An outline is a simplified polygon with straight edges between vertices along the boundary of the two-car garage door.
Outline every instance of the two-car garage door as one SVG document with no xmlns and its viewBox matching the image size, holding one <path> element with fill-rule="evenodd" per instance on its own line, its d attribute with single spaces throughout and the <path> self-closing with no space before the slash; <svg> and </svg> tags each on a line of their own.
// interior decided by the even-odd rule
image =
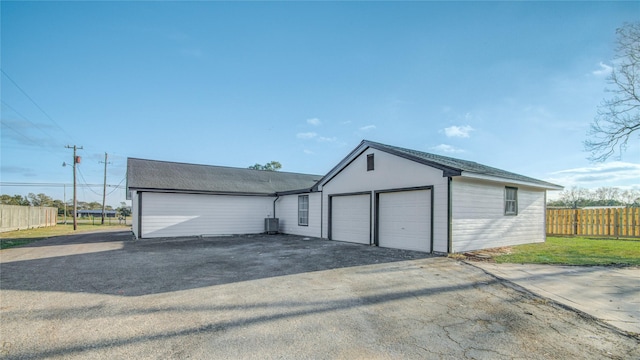
<svg viewBox="0 0 640 360">
<path fill-rule="evenodd" d="M 431 252 L 431 225 L 432 193 L 431 188 L 418 188 L 420 189 L 384 191 L 375 192 L 375 241 L 379 246 L 384 247 Z M 374 204 L 371 200 L 371 193 L 362 193 L 346 195 L 335 195 L 330 197 L 330 239 L 365 244 L 370 244 L 372 231 L 371 220 L 371 210 Z"/>
</svg>

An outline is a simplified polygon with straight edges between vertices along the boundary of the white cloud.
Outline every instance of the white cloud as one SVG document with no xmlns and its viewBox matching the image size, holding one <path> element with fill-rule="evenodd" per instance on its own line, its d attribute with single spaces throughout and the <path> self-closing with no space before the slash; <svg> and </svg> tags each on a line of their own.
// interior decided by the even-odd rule
<svg viewBox="0 0 640 360">
<path fill-rule="evenodd" d="M 376 126 L 374 125 L 365 125 L 367 126 L 360 127 L 359 130 L 364 131 L 368 131 L 376 129 Z"/>
<path fill-rule="evenodd" d="M 313 151 L 306 149 L 305 149 L 302 151 L 306 154 L 310 155 L 315 154 Z"/>
<path fill-rule="evenodd" d="M 592 74 L 597 76 L 606 75 L 610 74 L 612 70 L 612 67 L 602 62 L 599 63 L 600 69 L 593 71 Z"/>
<path fill-rule="evenodd" d="M 347 125 L 352 123 L 352 121 L 349 120 L 341 122 L 342 125 Z"/>
<path fill-rule="evenodd" d="M 552 173 L 548 181 L 567 187 L 575 186 L 587 188 L 596 188 L 604 186 L 611 187 L 622 187 L 624 183 L 637 182 L 640 177 L 640 164 L 617 161 L 608 163 L 598 164 L 591 166 L 570 169 L 559 171 Z M 635 184 L 630 184 L 626 186 L 632 186 Z"/>
<path fill-rule="evenodd" d="M 304 133 L 300 133 L 296 134 L 296 137 L 300 139 L 311 139 L 317 136 L 317 133 L 313 132 L 306 132 Z"/>
<path fill-rule="evenodd" d="M 439 152 L 448 153 L 461 153 L 465 151 L 463 150 L 450 145 L 445 144 L 441 144 L 439 145 L 431 148 L 431 149 Z"/>
<path fill-rule="evenodd" d="M 470 137 L 470 132 L 474 130 L 471 126 L 467 125 L 463 126 L 454 126 L 448 127 L 444 129 L 445 135 L 448 137 L 457 137 L 466 138 Z"/>
<path fill-rule="evenodd" d="M 317 118 L 311 118 L 306 120 L 307 123 L 314 126 L 318 126 L 322 124 L 321 120 Z"/>
<path fill-rule="evenodd" d="M 337 137 L 322 137 L 322 136 L 318 138 L 319 143 L 320 142 L 333 142 L 337 141 Z"/>
</svg>

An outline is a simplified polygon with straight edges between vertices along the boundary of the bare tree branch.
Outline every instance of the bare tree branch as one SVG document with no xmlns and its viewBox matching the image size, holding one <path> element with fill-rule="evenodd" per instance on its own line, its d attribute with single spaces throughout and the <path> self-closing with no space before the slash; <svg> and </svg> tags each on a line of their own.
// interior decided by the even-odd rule
<svg viewBox="0 0 640 360">
<path fill-rule="evenodd" d="M 626 150 L 629 140 L 634 138 L 635 133 L 640 129 L 640 22 L 636 23 L 628 23 L 617 30 L 617 40 L 616 55 L 611 73 L 606 81 L 614 88 L 606 90 L 613 96 L 603 100 L 588 133 L 589 137 L 584 143 L 586 150 L 590 152 L 590 161 L 605 161 L 617 152 L 620 154 Z"/>
</svg>

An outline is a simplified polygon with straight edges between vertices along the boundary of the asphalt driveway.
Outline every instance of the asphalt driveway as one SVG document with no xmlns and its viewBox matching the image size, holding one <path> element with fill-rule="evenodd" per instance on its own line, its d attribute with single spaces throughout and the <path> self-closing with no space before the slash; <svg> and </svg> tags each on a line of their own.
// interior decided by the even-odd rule
<svg viewBox="0 0 640 360">
<path fill-rule="evenodd" d="M 477 268 L 451 259 L 419 253 L 290 236 L 258 236 L 166 239 L 133 241 L 129 232 L 112 232 L 52 238 L 28 246 L 0 251 L 0 355 L 4 358 L 362 358 L 430 358 L 473 359 L 550 358 L 619 359 L 640 357 L 639 341 L 589 319 L 508 286 Z"/>
</svg>

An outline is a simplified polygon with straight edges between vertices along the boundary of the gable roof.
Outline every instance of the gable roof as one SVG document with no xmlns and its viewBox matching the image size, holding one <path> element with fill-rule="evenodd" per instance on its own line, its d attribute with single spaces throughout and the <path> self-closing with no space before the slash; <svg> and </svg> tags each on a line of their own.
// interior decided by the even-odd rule
<svg viewBox="0 0 640 360">
<path fill-rule="evenodd" d="M 152 190 L 156 191 L 204 193 L 258 195 L 272 195 L 278 192 L 300 189 L 310 189 L 323 176 L 274 171 L 267 171 L 239 168 L 181 163 L 133 158 L 127 158 L 127 188 L 135 190 Z"/>
<path fill-rule="evenodd" d="M 454 176 L 470 177 L 496 181 L 502 181 L 509 182 L 554 190 L 560 190 L 564 187 L 555 184 L 488 166 L 471 161 L 458 159 L 395 146 L 388 145 L 367 140 L 363 140 L 358 147 L 357 147 L 334 168 L 318 182 L 318 186 L 327 182 L 344 167 L 348 165 L 352 160 L 363 152 L 368 148 L 373 148 L 426 165 L 442 170 L 445 177 Z"/>
</svg>

